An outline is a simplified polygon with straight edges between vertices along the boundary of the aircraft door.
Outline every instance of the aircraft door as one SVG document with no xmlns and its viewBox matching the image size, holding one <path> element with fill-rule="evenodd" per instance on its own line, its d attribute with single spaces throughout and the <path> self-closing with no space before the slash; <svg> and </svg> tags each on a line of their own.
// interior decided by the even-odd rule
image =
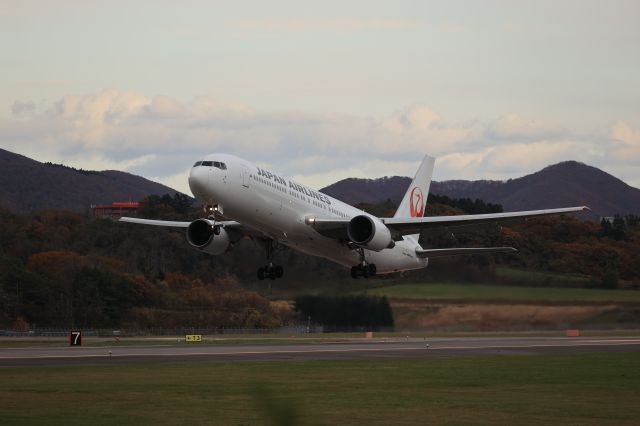
<svg viewBox="0 0 640 426">
<path fill-rule="evenodd" d="M 243 187 L 249 188 L 249 168 L 243 165 L 242 168 L 242 183 Z"/>
</svg>

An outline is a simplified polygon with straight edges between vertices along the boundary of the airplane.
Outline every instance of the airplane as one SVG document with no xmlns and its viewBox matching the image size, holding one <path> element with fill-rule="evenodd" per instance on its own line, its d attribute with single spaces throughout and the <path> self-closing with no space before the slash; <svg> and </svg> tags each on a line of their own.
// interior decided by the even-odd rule
<svg viewBox="0 0 640 426">
<path fill-rule="evenodd" d="M 368 277 L 428 267 L 429 259 L 450 256 L 518 251 L 512 247 L 424 248 L 419 243 L 420 232 L 450 232 L 490 226 L 542 216 L 590 210 L 586 206 L 515 212 L 467 215 L 423 217 L 435 161 L 432 156 L 425 156 L 393 217 L 377 217 L 281 175 L 257 166 L 246 160 L 230 154 L 212 154 L 196 162 L 190 170 L 188 182 L 193 195 L 202 203 L 206 217 L 189 222 L 154 220 L 122 216 L 122 222 L 186 229 L 186 240 L 194 248 L 212 255 L 222 255 L 240 240 L 248 237 L 263 243 L 266 252 L 267 264 L 256 271 L 259 280 L 281 278 L 285 269 L 273 261 L 274 247 L 285 246 L 313 256 L 318 256 L 351 268 L 351 278 Z"/>
</svg>

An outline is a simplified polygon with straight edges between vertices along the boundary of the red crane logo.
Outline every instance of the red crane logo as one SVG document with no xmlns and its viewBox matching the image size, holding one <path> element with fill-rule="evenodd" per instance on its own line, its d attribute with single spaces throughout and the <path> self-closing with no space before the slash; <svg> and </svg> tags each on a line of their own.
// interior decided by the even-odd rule
<svg viewBox="0 0 640 426">
<path fill-rule="evenodd" d="M 411 217 L 422 217 L 424 214 L 424 210 L 425 204 L 423 194 L 419 187 L 414 187 L 411 192 L 410 197 L 410 213 Z"/>
</svg>

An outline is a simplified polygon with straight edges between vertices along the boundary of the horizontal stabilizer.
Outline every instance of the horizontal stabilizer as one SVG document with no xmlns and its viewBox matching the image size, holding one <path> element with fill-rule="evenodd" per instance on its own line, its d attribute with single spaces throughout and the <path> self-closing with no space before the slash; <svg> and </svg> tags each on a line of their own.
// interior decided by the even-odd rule
<svg viewBox="0 0 640 426">
<path fill-rule="evenodd" d="M 518 251 L 512 247 L 490 247 L 488 248 L 455 248 L 433 249 L 416 249 L 417 256 L 421 258 L 432 258 L 478 254 L 488 254 L 500 252 L 509 252 L 514 253 Z"/>
</svg>

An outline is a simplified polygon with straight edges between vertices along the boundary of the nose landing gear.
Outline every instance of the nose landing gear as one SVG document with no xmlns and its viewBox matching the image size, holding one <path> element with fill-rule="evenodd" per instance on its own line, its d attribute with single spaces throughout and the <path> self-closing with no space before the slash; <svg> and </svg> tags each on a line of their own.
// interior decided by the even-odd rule
<svg viewBox="0 0 640 426">
<path fill-rule="evenodd" d="M 284 270 L 281 265 L 276 265 L 272 262 L 273 248 L 273 240 L 269 239 L 264 241 L 267 257 L 268 262 L 266 266 L 260 267 L 257 271 L 257 276 L 258 280 L 263 280 L 267 279 L 274 280 L 283 276 Z"/>
</svg>

